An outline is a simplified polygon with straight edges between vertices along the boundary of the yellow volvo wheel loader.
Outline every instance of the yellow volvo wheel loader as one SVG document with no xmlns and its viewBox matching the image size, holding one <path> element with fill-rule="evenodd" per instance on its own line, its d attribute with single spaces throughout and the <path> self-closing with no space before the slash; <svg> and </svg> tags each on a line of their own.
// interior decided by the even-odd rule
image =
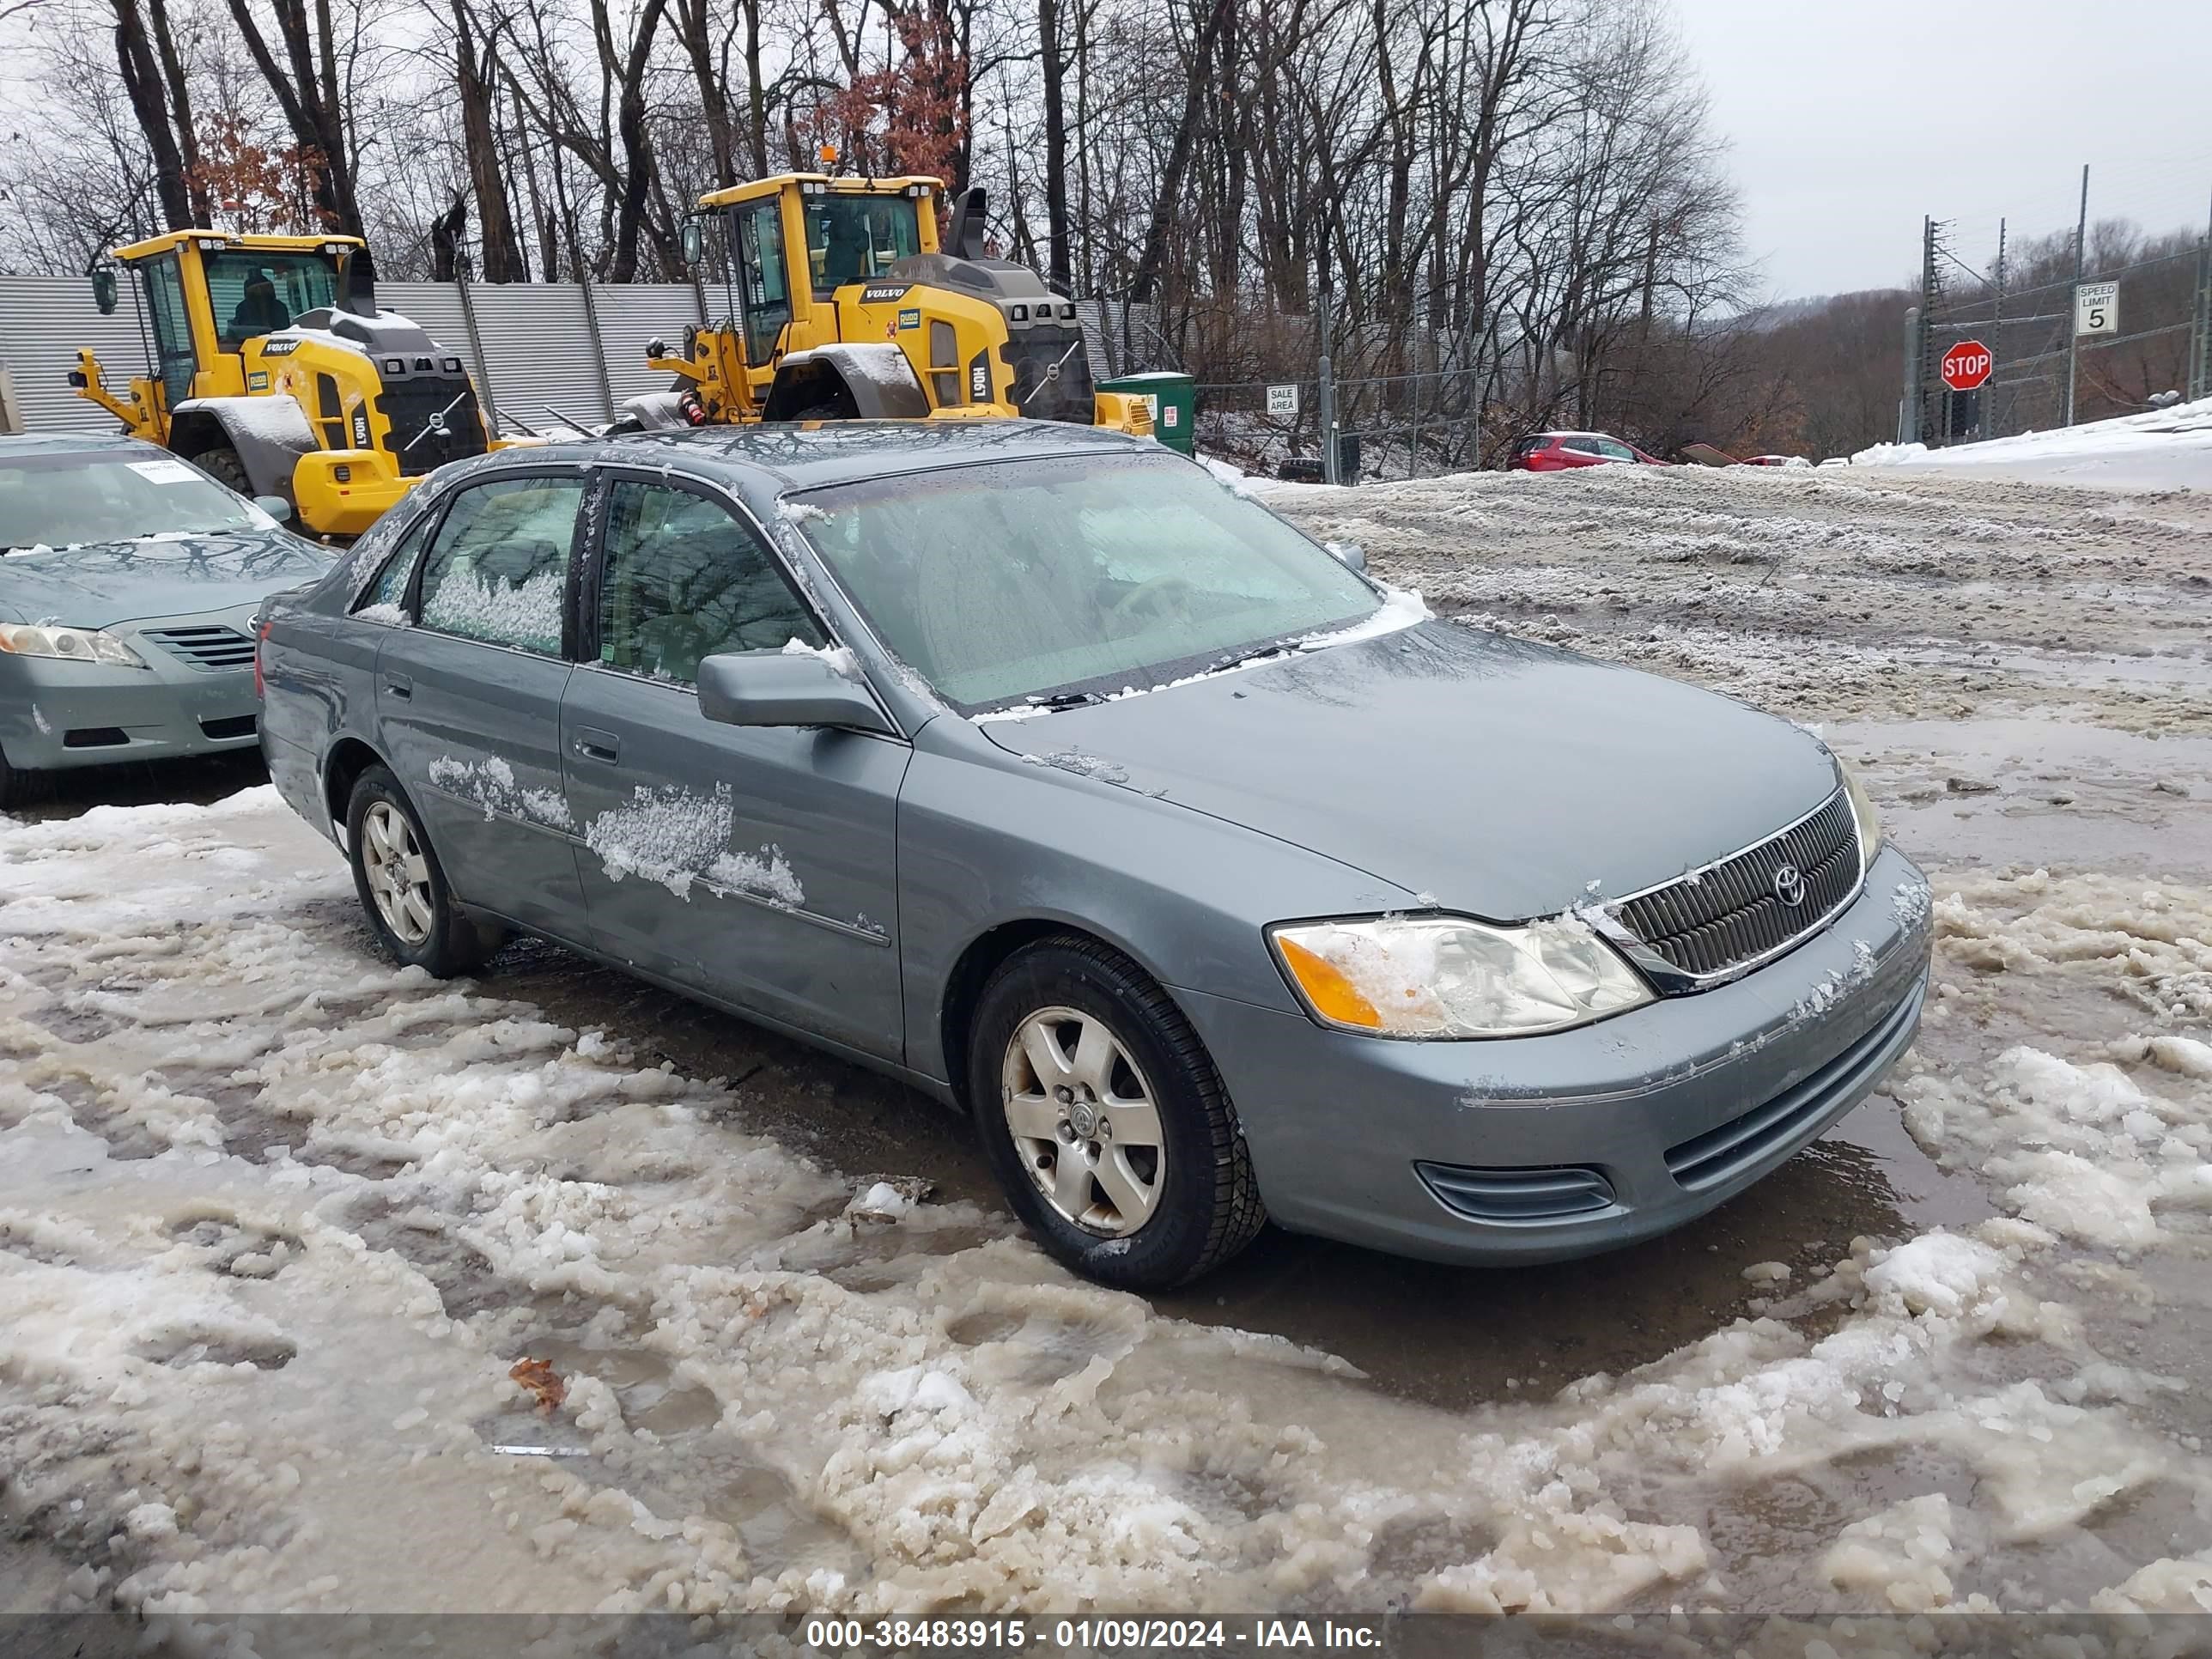
<svg viewBox="0 0 2212 1659">
<path fill-rule="evenodd" d="M 984 254 L 985 192 L 970 189 L 955 207 L 946 249 L 939 245 L 934 178 L 867 179 L 793 173 L 707 194 L 684 230 L 684 253 L 696 267 L 705 252 L 704 217 L 719 216 L 728 238 L 730 318 L 725 327 L 689 330 L 679 352 L 649 342 L 647 362 L 676 376 L 670 391 L 632 399 L 618 427 L 650 429 L 718 423 L 865 418 L 1040 418 L 1095 424 L 1150 435 L 1150 405 L 1135 397 L 1096 392 L 1073 301 L 1052 290 L 1033 270 Z"/>
<path fill-rule="evenodd" d="M 95 355 L 82 349 L 70 380 L 80 394 L 116 415 L 130 434 L 162 444 L 245 494 L 281 496 L 292 503 L 305 529 L 331 537 L 357 536 L 439 464 L 484 453 L 492 442 L 464 362 L 407 319 L 376 307 L 372 255 L 359 239 L 181 230 L 117 248 L 112 257 L 137 279 L 151 372 L 131 380 L 127 398 L 110 391 Z M 104 310 L 113 307 L 112 276 L 100 271 L 94 280 Z"/>
</svg>

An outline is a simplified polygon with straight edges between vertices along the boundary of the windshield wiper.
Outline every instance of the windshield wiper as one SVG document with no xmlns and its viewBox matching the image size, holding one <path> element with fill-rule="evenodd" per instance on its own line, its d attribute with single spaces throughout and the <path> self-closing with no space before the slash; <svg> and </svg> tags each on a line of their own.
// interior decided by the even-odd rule
<svg viewBox="0 0 2212 1659">
<path fill-rule="evenodd" d="M 1105 694 L 1094 691 L 1070 691 L 1027 696 L 1024 700 L 1024 706 L 1047 710 L 1057 710 L 1099 703 L 1106 700 Z"/>
</svg>

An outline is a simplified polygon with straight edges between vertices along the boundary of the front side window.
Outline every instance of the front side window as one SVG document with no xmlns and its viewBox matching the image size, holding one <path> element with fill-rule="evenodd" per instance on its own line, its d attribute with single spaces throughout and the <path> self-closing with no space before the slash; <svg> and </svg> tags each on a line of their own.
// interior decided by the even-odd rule
<svg viewBox="0 0 2212 1659">
<path fill-rule="evenodd" d="M 206 258 L 207 280 L 220 342 L 226 349 L 236 350 L 245 340 L 288 327 L 303 313 L 333 307 L 337 291 L 336 259 L 319 252 L 229 252 L 211 254 Z"/>
<path fill-rule="evenodd" d="M 1273 643 L 1349 625 L 1371 617 L 1381 604 L 1376 591 L 1326 551 L 1267 510 L 1223 489 L 1200 469 L 1180 459 L 1115 456 L 998 463 L 874 480 L 809 493 L 802 529 L 887 645 L 953 703 L 967 709 L 1056 692 L 1155 686 Z"/>
<path fill-rule="evenodd" d="M 699 662 L 721 652 L 781 649 L 794 638 L 811 648 L 823 645 L 823 635 L 759 541 L 723 507 L 700 494 L 664 486 L 623 481 L 611 489 L 599 605 L 599 659 L 606 666 L 686 686 L 695 682 Z"/>
<path fill-rule="evenodd" d="M 372 621 L 397 624 L 404 622 L 404 599 L 417 557 L 425 541 L 427 528 L 434 514 L 425 514 L 401 539 L 355 607 L 355 614 Z"/>
<path fill-rule="evenodd" d="M 1598 439 L 1596 442 L 1596 453 L 1607 459 L 1618 461 L 1632 461 L 1636 459 L 1634 452 L 1626 445 L 1617 441 L 1609 439 Z"/>
<path fill-rule="evenodd" d="M 453 498 L 422 568 L 419 613 L 422 625 L 439 631 L 554 656 L 562 652 L 567 570 L 575 519 L 585 490 L 581 478 L 526 477 L 493 481 L 465 489 Z"/>
<path fill-rule="evenodd" d="M 906 197 L 831 193 L 802 198 L 814 297 L 827 300 L 836 289 L 884 274 L 898 261 L 920 252 L 917 202 Z"/>
<path fill-rule="evenodd" d="M 1568 452 L 1593 456 L 1601 456 L 1603 453 L 1600 441 L 1593 437 L 1579 435 L 1567 437 L 1561 441 L 1560 447 Z"/>
</svg>

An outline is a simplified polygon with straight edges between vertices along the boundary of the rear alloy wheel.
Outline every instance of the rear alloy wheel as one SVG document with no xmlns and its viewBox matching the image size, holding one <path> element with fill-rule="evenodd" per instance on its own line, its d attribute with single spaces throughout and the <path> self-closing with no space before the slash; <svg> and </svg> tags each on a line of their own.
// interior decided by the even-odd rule
<svg viewBox="0 0 2212 1659">
<path fill-rule="evenodd" d="M 355 784 L 347 812 L 348 843 L 358 895 L 371 927 L 387 953 L 404 964 L 419 966 L 441 979 L 471 972 L 504 943 L 503 931 L 461 914 L 425 833 L 392 772 L 379 764 L 366 768 Z"/>
<path fill-rule="evenodd" d="M 1163 1289 L 1201 1275 L 1243 1249 L 1266 1220 L 1235 1109 L 1205 1048 L 1170 997 L 1130 961 L 1097 941 L 1073 935 L 1042 940 L 1010 957 L 986 985 L 975 1012 L 969 1050 L 969 1093 L 978 1130 L 1013 1208 L 1049 1252 L 1079 1272 L 1117 1287 Z"/>
</svg>

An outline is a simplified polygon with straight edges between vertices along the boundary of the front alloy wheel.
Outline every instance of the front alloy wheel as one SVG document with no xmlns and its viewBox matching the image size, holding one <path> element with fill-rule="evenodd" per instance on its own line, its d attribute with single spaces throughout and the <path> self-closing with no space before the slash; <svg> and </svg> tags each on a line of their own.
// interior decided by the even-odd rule
<svg viewBox="0 0 2212 1659">
<path fill-rule="evenodd" d="M 1017 1029 L 1005 1052 L 1001 1090 L 1006 1121 L 1025 1169 L 1043 1198 L 1060 1217 L 1089 1232 L 1113 1237 L 1132 1233 L 1150 1219 L 1158 1202 L 1167 1169 L 1167 1148 L 1149 1083 L 1105 1019 L 1058 1006 L 1033 1013 Z"/>
<path fill-rule="evenodd" d="M 972 1010 L 964 1057 L 966 1094 L 980 1136 L 1012 1207 L 1048 1252 L 1076 1271 L 1109 1285 L 1133 1289 L 1164 1289 L 1200 1276 L 1243 1249 L 1266 1220 L 1244 1137 L 1224 1081 L 1196 1032 L 1168 993 L 1138 965 L 1098 940 L 1070 933 L 1040 939 L 1015 951 L 988 978 Z"/>
</svg>

